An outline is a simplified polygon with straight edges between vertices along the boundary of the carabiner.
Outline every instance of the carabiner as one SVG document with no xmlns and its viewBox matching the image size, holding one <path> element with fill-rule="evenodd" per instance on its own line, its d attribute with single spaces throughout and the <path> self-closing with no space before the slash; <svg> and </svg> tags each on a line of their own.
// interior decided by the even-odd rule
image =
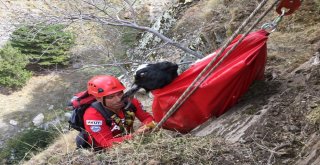
<svg viewBox="0 0 320 165">
<path fill-rule="evenodd" d="M 282 12 L 281 15 L 280 15 L 273 20 L 272 22 L 263 24 L 261 28 L 262 29 L 266 29 L 264 30 L 270 29 L 270 33 L 276 30 L 277 27 L 279 23 L 282 19 L 285 14 L 285 9 L 282 9 L 281 12 Z"/>
<path fill-rule="evenodd" d="M 275 19 L 272 23 L 272 25 L 273 23 L 276 27 L 280 21 L 281 21 L 283 17 L 286 13 L 285 9 L 282 9 L 281 12 L 281 14 L 276 18 Z"/>
<path fill-rule="evenodd" d="M 286 14 L 283 15 L 289 15 L 291 14 L 301 6 L 301 0 L 281 0 L 276 9 L 277 13 L 280 14 L 282 13 L 282 9 L 284 8 L 288 9 L 288 11 L 284 13 Z"/>
</svg>

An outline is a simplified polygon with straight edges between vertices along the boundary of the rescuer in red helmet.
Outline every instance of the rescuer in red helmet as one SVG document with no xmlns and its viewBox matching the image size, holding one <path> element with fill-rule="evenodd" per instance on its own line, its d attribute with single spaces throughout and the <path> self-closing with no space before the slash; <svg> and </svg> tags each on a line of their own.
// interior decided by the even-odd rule
<svg viewBox="0 0 320 165">
<path fill-rule="evenodd" d="M 112 76 L 106 75 L 101 75 L 91 78 L 88 82 L 87 87 L 88 93 L 94 96 L 97 101 L 92 104 L 85 112 L 83 117 L 84 121 L 84 126 L 89 135 L 88 142 L 93 144 L 95 148 L 96 147 L 101 148 L 111 147 L 115 143 L 119 143 L 123 141 L 132 137 L 133 129 L 133 122 L 136 116 L 142 123 L 142 125 L 134 134 L 142 133 L 151 129 L 155 126 L 152 116 L 148 113 L 143 110 L 141 104 L 138 100 L 134 98 L 129 101 L 122 101 L 121 99 L 124 93 L 125 88 L 121 82 L 116 78 Z M 107 113 L 103 115 L 100 113 L 97 109 L 102 109 Z"/>
</svg>

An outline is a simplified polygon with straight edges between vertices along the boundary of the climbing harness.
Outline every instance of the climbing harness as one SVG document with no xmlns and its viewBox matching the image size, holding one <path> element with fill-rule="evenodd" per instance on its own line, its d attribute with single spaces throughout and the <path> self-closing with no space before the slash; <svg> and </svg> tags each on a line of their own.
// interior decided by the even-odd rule
<svg viewBox="0 0 320 165">
<path fill-rule="evenodd" d="M 271 9 L 280 1 L 275 1 L 254 23 L 242 36 L 237 42 L 224 56 L 214 67 L 213 65 L 216 61 L 221 55 L 232 41 L 240 34 L 240 32 L 258 12 L 262 7 L 266 4 L 267 0 L 263 0 L 259 5 L 251 14 L 242 24 L 233 34 L 229 39 L 223 46 L 217 54 L 215 58 L 213 58 L 210 62 L 194 80 L 191 84 L 178 99 L 157 125 L 153 131 L 157 130 L 188 98 L 193 94 L 196 90 L 210 75 L 222 62 L 239 44 L 250 32 L 265 16 L 265 15 L 271 11 Z M 268 26 L 274 30 L 277 26 L 277 25 L 281 20 L 283 16 L 287 14 L 291 14 L 292 13 L 287 13 L 283 10 L 282 9 L 281 15 L 275 19 L 272 23 L 273 23 L 273 25 L 265 25 L 267 29 Z M 283 5 L 277 7 L 281 9 L 288 6 L 288 3 L 282 2 L 287 0 L 284 0 L 279 3 Z M 297 8 L 292 8 L 293 12 Z M 293 6 L 296 7 L 296 5 Z"/>
</svg>

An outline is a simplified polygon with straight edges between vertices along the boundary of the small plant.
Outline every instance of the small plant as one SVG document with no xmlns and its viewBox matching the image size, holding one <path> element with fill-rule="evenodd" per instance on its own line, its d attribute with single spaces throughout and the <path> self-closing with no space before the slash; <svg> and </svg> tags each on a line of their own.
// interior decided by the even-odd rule
<svg viewBox="0 0 320 165">
<path fill-rule="evenodd" d="M 8 164 L 15 164 L 21 161 L 22 160 L 29 160 L 32 156 L 34 154 L 38 152 L 39 152 L 50 144 L 54 139 L 55 132 L 51 131 L 47 131 L 38 129 L 30 129 L 21 133 L 15 137 L 9 140 L 8 141 L 5 146 L 0 153 L 0 157 L 1 163 Z"/>
<path fill-rule="evenodd" d="M 14 48 L 9 44 L 6 44 L 0 51 L 0 85 L 3 86 L 10 88 L 19 88 L 25 85 L 27 81 L 32 76 L 31 72 L 27 71 L 25 68 L 28 62 L 26 55 L 22 54 L 18 49 Z"/>
</svg>

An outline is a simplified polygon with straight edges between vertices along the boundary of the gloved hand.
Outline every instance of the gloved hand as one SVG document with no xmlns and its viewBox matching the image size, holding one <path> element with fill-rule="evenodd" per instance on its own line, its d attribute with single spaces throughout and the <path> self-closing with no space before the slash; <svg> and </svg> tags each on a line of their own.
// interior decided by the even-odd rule
<svg viewBox="0 0 320 165">
<path fill-rule="evenodd" d="M 157 123 L 153 121 L 151 121 L 151 122 L 145 125 L 145 126 L 150 128 L 151 129 L 155 128 L 155 127 Z"/>
<path fill-rule="evenodd" d="M 153 121 L 140 127 L 134 132 L 134 134 L 138 134 L 145 133 L 153 129 L 154 127 L 155 129 L 156 124 L 157 123 Z"/>
</svg>

